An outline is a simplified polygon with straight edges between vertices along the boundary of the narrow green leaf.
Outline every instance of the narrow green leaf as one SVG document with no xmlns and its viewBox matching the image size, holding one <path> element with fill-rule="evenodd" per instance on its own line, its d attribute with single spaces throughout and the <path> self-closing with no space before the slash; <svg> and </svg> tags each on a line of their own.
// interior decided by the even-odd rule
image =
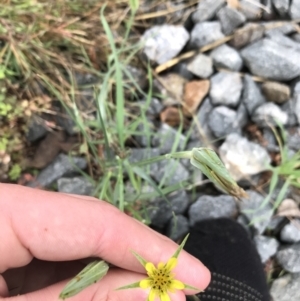
<svg viewBox="0 0 300 301">
<path fill-rule="evenodd" d="M 134 251 L 131 251 L 133 254 L 137 259 L 143 266 L 144 268 L 146 266 L 147 262 L 144 258 Z"/>
<path fill-rule="evenodd" d="M 189 236 L 189 234 L 187 234 L 182 242 L 179 246 L 177 250 L 175 252 L 172 257 L 177 258 L 178 258 L 178 257 L 184 246 Z"/>
</svg>

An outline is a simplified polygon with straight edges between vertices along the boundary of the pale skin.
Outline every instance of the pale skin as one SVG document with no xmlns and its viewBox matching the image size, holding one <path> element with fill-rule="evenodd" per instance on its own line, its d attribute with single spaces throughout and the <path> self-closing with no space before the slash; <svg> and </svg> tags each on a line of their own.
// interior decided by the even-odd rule
<svg viewBox="0 0 300 301">
<path fill-rule="evenodd" d="M 85 266 L 81 259 L 92 257 L 99 257 L 111 263 L 116 267 L 109 270 L 108 275 L 98 283 L 87 288 L 83 292 L 67 300 L 74 301 L 119 301 L 123 300 L 132 301 L 146 301 L 148 290 L 135 289 L 116 291 L 116 288 L 138 281 L 145 278 L 145 270 L 131 253 L 130 250 L 134 250 L 146 259 L 156 264 L 160 262 L 166 262 L 178 247 L 175 243 L 125 214 L 106 202 L 90 197 L 63 194 L 28 188 L 16 185 L 0 184 L 0 301 L 52 301 L 57 300 L 60 293 L 69 278 L 73 276 Z M 197 259 L 184 251 L 179 256 L 178 265 L 174 271 L 178 280 L 203 290 L 208 286 L 210 279 L 210 271 Z M 185 294 L 194 294 L 199 291 L 185 290 L 170 295 L 172 301 L 185 301 Z M 19 295 L 9 297 L 9 291 Z"/>
</svg>

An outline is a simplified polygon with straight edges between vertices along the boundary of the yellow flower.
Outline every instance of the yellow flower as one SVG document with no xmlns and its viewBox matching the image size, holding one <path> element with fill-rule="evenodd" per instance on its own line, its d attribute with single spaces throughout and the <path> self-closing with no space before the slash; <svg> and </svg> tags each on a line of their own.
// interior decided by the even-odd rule
<svg viewBox="0 0 300 301">
<path fill-rule="evenodd" d="M 150 287 L 150 292 L 147 301 L 154 301 L 156 297 L 159 297 L 161 301 L 170 301 L 170 298 L 168 292 L 173 292 L 177 289 L 181 290 L 186 288 L 190 289 L 199 290 L 199 289 L 189 285 L 185 284 L 180 281 L 175 279 L 175 274 L 171 272 L 176 266 L 178 261 L 177 259 L 189 235 L 187 235 L 172 257 L 165 263 L 159 263 L 156 268 L 153 263 L 147 261 L 134 251 L 133 253 L 146 270 L 148 277 L 147 278 L 135 283 L 118 288 L 118 290 L 131 288 L 135 288 L 139 287 L 145 289 L 149 289 Z"/>
<path fill-rule="evenodd" d="M 170 301 L 169 297 L 168 292 L 174 292 L 175 289 L 183 289 L 186 287 L 181 281 L 173 279 L 175 275 L 171 272 L 177 264 L 177 259 L 173 257 L 168 260 L 166 264 L 160 262 L 156 268 L 153 263 L 147 262 L 145 268 L 149 277 L 140 281 L 139 286 L 144 289 L 149 288 L 151 289 L 148 299 L 150 301 L 154 301 L 157 295 L 161 301 Z"/>
</svg>

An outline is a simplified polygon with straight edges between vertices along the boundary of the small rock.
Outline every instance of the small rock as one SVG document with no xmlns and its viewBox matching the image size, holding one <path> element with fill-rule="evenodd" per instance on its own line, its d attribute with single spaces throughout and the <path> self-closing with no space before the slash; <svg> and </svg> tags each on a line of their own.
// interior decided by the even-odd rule
<svg viewBox="0 0 300 301">
<path fill-rule="evenodd" d="M 153 176 L 157 183 L 160 183 L 161 185 L 168 186 L 174 185 L 180 183 L 180 182 L 188 180 L 191 176 L 189 172 L 182 164 L 179 160 L 171 159 L 167 160 L 164 160 L 159 162 L 159 168 L 158 170 Z"/>
<path fill-rule="evenodd" d="M 61 178 L 57 180 L 58 190 L 60 192 L 79 195 L 85 195 L 92 196 L 94 191 L 95 187 L 86 177 L 73 177 L 71 178 Z"/>
<path fill-rule="evenodd" d="M 215 108 L 214 108 L 208 118 L 208 124 L 211 130 L 216 138 L 223 138 L 227 135 L 231 133 L 236 132 L 238 129 L 234 126 L 237 116 L 237 115 L 236 111 L 229 108 L 225 106 L 219 106 Z"/>
<path fill-rule="evenodd" d="M 280 216 L 273 216 L 269 223 L 267 227 L 267 229 L 272 231 L 277 232 L 282 223 L 285 219 L 284 217 Z"/>
<path fill-rule="evenodd" d="M 136 163 L 159 156 L 160 154 L 160 149 L 158 148 L 132 148 L 130 153 L 128 157 L 128 161 L 131 163 Z M 158 171 L 160 167 L 159 162 L 155 162 L 148 165 L 140 167 L 141 168 L 145 171 L 152 176 L 156 174 L 157 174 Z"/>
<path fill-rule="evenodd" d="M 300 75 L 300 66 L 299 53 L 294 49 L 278 44 L 271 40 L 266 38 L 248 46 L 241 51 L 241 54 L 252 73 L 259 76 L 275 80 L 290 80 Z"/>
<path fill-rule="evenodd" d="M 294 95 L 296 94 L 300 94 L 300 81 L 297 81 L 294 87 L 293 91 Z"/>
<path fill-rule="evenodd" d="M 270 222 L 271 219 L 273 214 L 273 209 L 272 207 L 268 202 L 265 206 L 261 207 L 262 204 L 264 200 L 264 197 L 256 192 L 251 190 L 247 190 L 246 193 L 247 193 L 249 197 L 248 199 L 242 199 L 241 203 L 239 201 L 240 209 L 242 212 L 248 219 L 252 224 L 253 228 L 256 229 L 256 230 L 258 234 L 262 234 L 265 230 Z"/>
<path fill-rule="evenodd" d="M 164 227 L 171 218 L 173 214 L 181 214 L 187 209 L 189 201 L 188 195 L 187 195 L 186 191 L 179 191 L 167 196 L 168 203 L 165 199 L 159 198 L 149 203 L 147 211 L 151 221 L 151 224 L 155 226 L 160 228 Z"/>
<path fill-rule="evenodd" d="M 183 150 L 185 145 L 186 139 L 187 138 L 178 131 L 166 124 L 162 123 L 160 127 L 157 131 L 155 136 L 153 137 L 152 142 L 154 146 L 159 148 L 161 154 L 165 154 L 171 152 L 172 150 L 174 151 L 179 150 L 177 151 Z M 177 143 L 177 147 L 175 149 L 174 146 L 175 143 Z"/>
<path fill-rule="evenodd" d="M 194 79 L 194 74 L 189 71 L 187 67 L 188 65 L 185 61 L 181 61 L 183 62 L 180 62 L 174 66 L 173 67 L 171 70 L 176 74 L 177 74 L 181 77 L 189 81 L 193 79 Z"/>
<path fill-rule="evenodd" d="M 45 121 L 41 118 L 37 116 L 33 115 L 30 119 L 30 120 L 27 133 L 26 132 L 26 137 L 29 142 L 33 142 L 38 140 L 38 139 L 42 138 L 47 135 L 48 130 L 48 126 L 47 128 Z"/>
<path fill-rule="evenodd" d="M 234 127 L 238 129 L 242 129 L 246 124 L 248 124 L 249 119 L 248 116 L 247 110 L 244 104 L 242 103 L 241 103 L 238 108 L 237 111 L 237 117 L 235 122 L 234 123 Z"/>
<path fill-rule="evenodd" d="M 233 33 L 235 29 L 244 23 L 245 23 L 246 19 L 246 18 L 242 13 L 235 9 L 227 6 L 222 8 L 221 8 L 217 14 L 217 17 L 221 24 L 223 33 L 226 35 L 229 35 Z"/>
<path fill-rule="evenodd" d="M 265 99 L 261 92 L 260 87 L 255 83 L 250 75 L 246 74 L 244 77 L 244 87 L 242 97 L 242 101 L 244 104 L 247 110 L 249 115 L 251 116 L 255 109 L 264 103 L 265 103 Z"/>
<path fill-rule="evenodd" d="M 225 68 L 230 70 L 237 71 L 241 70 L 243 63 L 242 59 L 238 52 L 233 48 L 227 45 L 228 44 L 224 44 L 214 49 L 210 54 L 213 60 L 214 64 L 217 68 Z"/>
<path fill-rule="evenodd" d="M 198 198 L 195 203 L 190 206 L 188 213 L 189 214 L 190 226 L 192 226 L 196 223 L 203 220 L 207 219 L 224 217 L 233 218 L 237 213 L 237 206 L 235 201 L 233 197 L 227 195 L 213 196 L 203 195 Z"/>
<path fill-rule="evenodd" d="M 265 103 L 258 107 L 254 112 L 252 118 L 253 122 L 254 122 L 259 126 L 264 127 L 268 127 L 271 125 L 275 125 L 275 127 L 279 121 L 282 125 L 283 125 L 287 124 L 288 120 L 288 116 L 286 112 L 282 111 L 281 108 L 273 103 Z"/>
<path fill-rule="evenodd" d="M 280 265 L 287 271 L 292 273 L 296 273 L 300 272 L 300 243 L 298 243 L 283 248 L 277 252 L 276 258 Z"/>
<path fill-rule="evenodd" d="M 295 94 L 293 98 L 294 110 L 295 114 L 299 124 L 300 124 L 300 94 Z"/>
<path fill-rule="evenodd" d="M 270 165 L 271 159 L 266 150 L 258 144 L 251 142 L 245 138 L 236 133 L 232 133 L 227 136 L 225 142 L 221 146 L 219 150 L 220 156 L 223 162 L 228 170 L 235 180 L 239 180 L 249 176 L 250 175 L 254 175 L 266 170 L 269 163 Z"/>
<path fill-rule="evenodd" d="M 213 18 L 218 10 L 224 5 L 225 5 L 226 0 L 203 0 L 198 3 L 197 10 L 193 13 L 192 18 L 193 22 L 196 23 L 197 23 L 209 20 Z"/>
<path fill-rule="evenodd" d="M 191 139 L 198 141 L 203 139 L 202 134 L 206 136 L 209 140 L 212 135 L 211 131 L 208 125 L 208 119 L 210 114 L 213 109 L 213 107 L 209 98 L 208 96 L 201 104 L 196 116 L 198 122 L 201 128 L 200 131 L 198 127 L 194 122 L 192 130 Z"/>
<path fill-rule="evenodd" d="M 281 16 L 285 17 L 287 15 L 289 8 L 289 2 L 291 1 L 287 0 L 272 0 L 273 2 L 273 4 L 275 8 L 279 14 Z"/>
<path fill-rule="evenodd" d="M 251 1 L 244 0 L 240 0 L 240 8 L 244 15 L 246 16 L 247 20 L 257 20 L 261 18 L 262 12 L 260 5 L 260 0 L 254 0 L 250 2 Z M 257 2 L 257 4 L 254 3 Z"/>
<path fill-rule="evenodd" d="M 300 273 L 295 273 L 297 274 L 288 274 L 274 280 L 271 287 L 270 293 L 273 299 L 271 300 L 276 301 L 296 301 L 300 300 L 300 289 L 299 291 L 300 283 Z"/>
<path fill-rule="evenodd" d="M 267 36 L 271 36 L 277 34 L 289 35 L 293 33 L 297 30 L 296 25 L 290 22 L 274 21 L 276 22 L 267 22 L 264 24 L 265 28 L 265 33 Z"/>
<path fill-rule="evenodd" d="M 300 33 L 296 33 L 291 36 L 291 37 L 295 42 L 300 43 Z"/>
<path fill-rule="evenodd" d="M 296 20 L 300 18 L 300 2 L 297 0 L 292 0 L 290 7 L 290 9 L 289 14 L 292 20 Z"/>
<path fill-rule="evenodd" d="M 175 73 L 168 73 L 167 75 L 161 76 L 159 78 L 159 82 L 156 78 L 153 82 L 154 86 L 154 91 L 163 96 L 162 102 L 163 106 L 167 106 L 178 105 L 180 104 L 178 100 L 178 99 L 181 100 L 183 96 L 184 88 L 186 81 L 187 83 L 186 79 Z M 172 91 L 172 94 L 169 92 Z M 167 86 L 168 90 L 166 88 Z"/>
<path fill-rule="evenodd" d="M 140 110 L 145 112 L 148 117 L 157 117 L 162 110 L 163 108 L 163 106 L 160 100 L 156 98 L 152 97 L 149 103 L 148 100 L 143 100 L 136 103 L 140 106 Z"/>
<path fill-rule="evenodd" d="M 199 106 L 208 92 L 210 87 L 210 81 L 208 80 L 196 80 L 188 82 L 185 86 L 184 96 L 183 100 L 186 107 L 183 108 L 183 113 L 184 111 L 185 115 L 189 116 L 196 111 Z"/>
<path fill-rule="evenodd" d="M 239 49 L 262 38 L 265 30 L 263 25 L 254 23 L 247 23 L 245 26 L 235 31 L 233 38 L 229 43 L 229 44 L 233 46 L 234 48 Z"/>
<path fill-rule="evenodd" d="M 295 219 L 288 224 L 283 227 L 280 233 L 280 237 L 281 241 L 289 243 L 295 243 L 300 241 L 300 221 Z"/>
<path fill-rule="evenodd" d="M 291 99 L 290 99 L 286 102 L 281 105 L 281 110 L 287 114 L 288 116 L 288 120 L 286 126 L 288 127 L 292 127 L 298 125 L 298 120 L 296 114 L 297 112 L 295 104 L 295 100 L 293 98 Z"/>
<path fill-rule="evenodd" d="M 273 152 L 279 152 L 279 149 L 277 141 L 275 136 L 272 130 L 268 127 L 264 128 L 263 127 L 262 133 L 263 131 L 263 136 L 264 142 L 262 145 L 266 147 L 268 151 Z"/>
<path fill-rule="evenodd" d="M 263 4 L 266 8 L 266 10 L 263 10 L 263 19 L 265 20 L 269 20 L 267 21 L 271 20 L 276 19 L 276 14 L 272 4 L 272 0 L 263 0 Z"/>
<path fill-rule="evenodd" d="M 299 52 L 300 51 L 300 47 L 299 43 L 298 43 L 286 36 L 281 33 L 274 33 L 270 35 L 267 35 L 269 39 L 278 44 L 285 47 L 289 48 L 294 49 L 294 50 Z"/>
<path fill-rule="evenodd" d="M 287 132 L 287 144 L 290 149 L 297 151 L 300 149 L 300 128 L 295 128 L 288 131 Z"/>
<path fill-rule="evenodd" d="M 173 241 L 177 241 L 189 232 L 189 223 L 187 218 L 182 215 L 176 215 L 175 217 L 174 215 L 168 223 L 166 231 L 166 235 L 172 239 Z"/>
<path fill-rule="evenodd" d="M 211 88 L 209 93 L 211 101 L 213 105 L 223 105 L 235 107 L 239 103 L 243 85 L 242 84 L 241 76 L 237 73 L 219 72 L 211 78 Z"/>
<path fill-rule="evenodd" d="M 190 72 L 197 76 L 201 78 L 207 78 L 211 76 L 213 72 L 213 68 L 212 59 L 208 56 L 205 55 L 201 53 L 197 55 L 188 63 L 187 68 Z"/>
<path fill-rule="evenodd" d="M 239 224 L 243 226 L 243 227 L 246 231 L 250 238 L 252 237 L 252 232 L 249 224 L 250 224 L 249 220 L 242 214 L 238 216 L 237 221 Z"/>
<path fill-rule="evenodd" d="M 259 235 L 254 237 L 254 242 L 256 246 L 258 252 L 261 258 L 262 263 L 264 263 L 269 260 L 272 256 L 276 254 L 277 248 L 278 250 L 279 245 L 278 241 L 274 238 L 266 237 L 268 236 Z"/>
<path fill-rule="evenodd" d="M 62 177 L 70 175 L 76 173 L 78 173 L 78 169 L 84 170 L 87 166 L 87 162 L 86 159 L 79 157 L 70 157 L 64 154 L 59 154 L 54 160 L 54 161 L 41 171 L 37 177 L 34 183 L 31 183 L 27 186 L 34 187 L 48 187 L 54 183 L 57 180 Z"/>
<path fill-rule="evenodd" d="M 149 59 L 154 61 L 159 64 L 165 63 L 167 61 L 175 57 L 183 48 L 189 39 L 189 34 L 186 29 L 182 26 L 170 25 L 165 24 L 160 26 L 154 26 L 147 30 L 145 32 L 142 38 L 142 43 L 144 47 L 143 51 Z"/>
<path fill-rule="evenodd" d="M 143 90 L 147 88 L 148 82 L 147 75 L 144 69 L 140 69 L 134 66 L 130 65 L 126 65 L 125 67 L 126 72 L 124 72 L 123 79 L 123 80 L 128 82 L 130 88 L 135 89 L 136 87 L 136 85 L 141 89 Z M 134 82 L 133 83 L 132 78 L 134 78 Z"/>
<path fill-rule="evenodd" d="M 224 35 L 221 30 L 221 25 L 220 23 L 216 21 L 211 21 L 213 22 L 207 22 L 197 23 L 194 27 L 191 33 L 190 46 L 190 47 L 195 48 L 199 48 L 223 38 L 224 38 Z"/>
<path fill-rule="evenodd" d="M 278 104 L 281 104 L 285 102 L 290 98 L 290 93 L 291 95 L 290 89 L 288 85 L 276 82 L 267 81 L 262 84 L 262 91 L 267 99 L 268 100 L 274 102 Z"/>
</svg>

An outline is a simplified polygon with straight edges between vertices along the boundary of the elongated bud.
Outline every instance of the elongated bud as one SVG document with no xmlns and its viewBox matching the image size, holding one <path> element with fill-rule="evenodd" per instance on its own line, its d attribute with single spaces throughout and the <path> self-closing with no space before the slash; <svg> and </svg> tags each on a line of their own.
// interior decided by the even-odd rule
<svg viewBox="0 0 300 301">
<path fill-rule="evenodd" d="M 248 197 L 246 193 L 236 182 L 229 173 L 223 163 L 213 149 L 205 148 L 192 148 L 192 155 L 190 161 L 192 165 L 201 170 L 201 172 L 207 176 L 211 181 L 223 191 L 228 194 L 238 198 Z"/>
</svg>

